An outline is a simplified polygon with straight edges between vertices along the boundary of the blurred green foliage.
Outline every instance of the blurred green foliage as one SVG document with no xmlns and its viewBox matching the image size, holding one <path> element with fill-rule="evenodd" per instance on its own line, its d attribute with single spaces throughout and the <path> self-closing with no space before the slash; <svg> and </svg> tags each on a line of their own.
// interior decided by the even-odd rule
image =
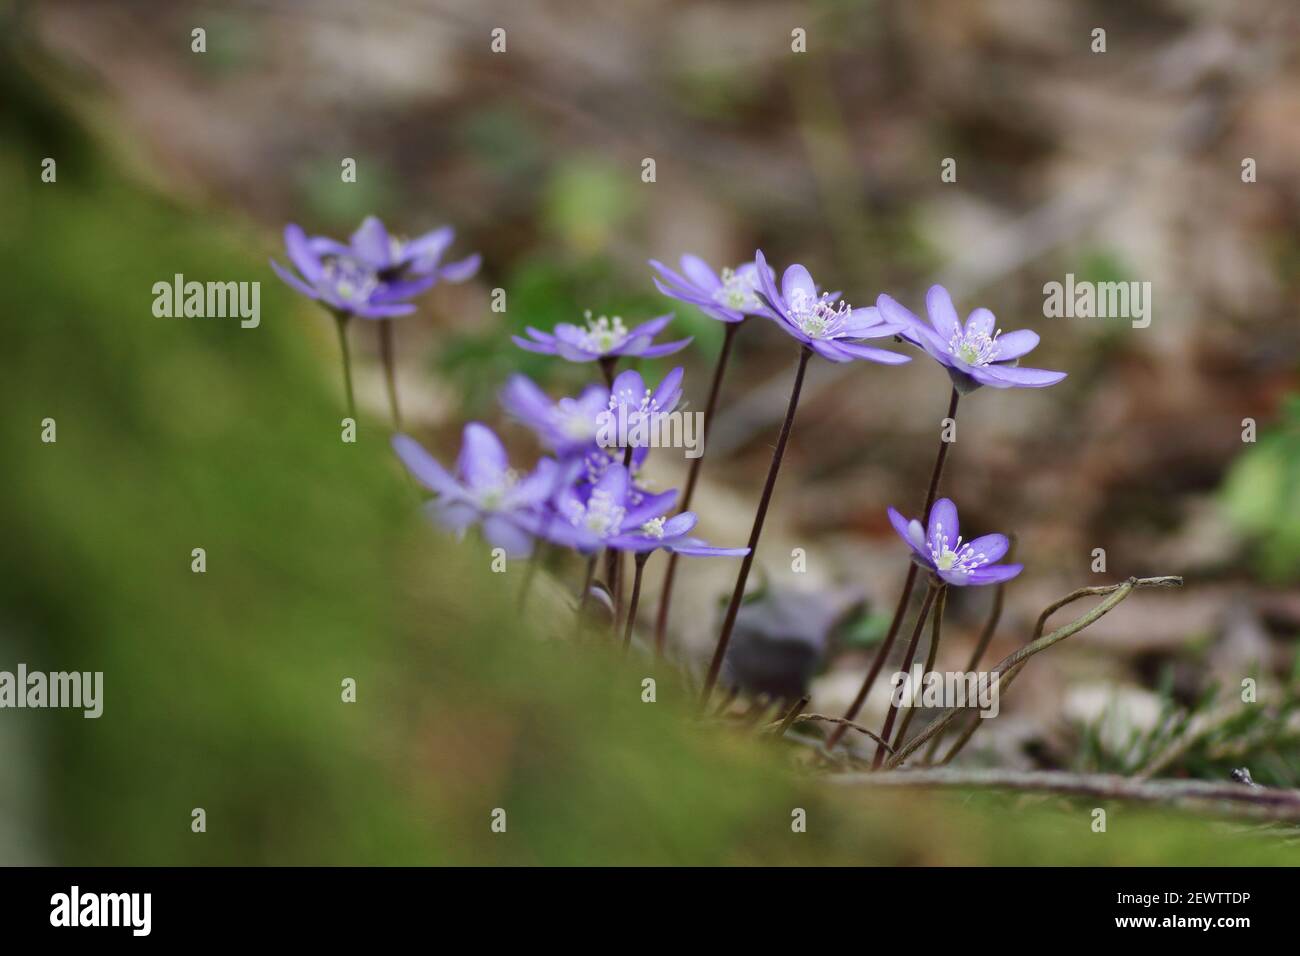
<svg viewBox="0 0 1300 956">
<path fill-rule="evenodd" d="M 1260 572 L 1276 581 L 1300 580 L 1300 396 L 1292 396 L 1284 403 L 1278 425 L 1259 435 L 1256 444 L 1247 445 L 1228 473 L 1223 488 L 1223 499 L 1228 514 L 1236 524 L 1256 538 L 1256 558 Z"/>
<path fill-rule="evenodd" d="M 1113 812 L 1107 837 L 1090 833 L 1087 808 L 999 799 L 852 793 L 785 771 L 780 748 L 692 725 L 690 696 L 669 675 L 594 647 L 535 640 L 533 626 L 568 618 L 541 593 L 526 622 L 513 612 L 518 574 L 491 575 L 486 554 L 470 541 L 458 548 L 423 523 L 415 494 L 392 460 L 383 423 L 363 419 L 357 445 L 340 442 L 336 355 L 328 319 L 278 283 L 264 264 L 276 241 L 223 216 L 194 212 L 121 175 L 68 119 L 60 79 L 43 66 L 38 82 L 5 50 L 0 65 L 0 141 L 5 372 L 0 378 L 7 489 L 1 508 L 0 664 L 105 672 L 104 717 L 90 721 L 73 712 L 3 712 L 6 729 L 40 743 L 37 766 L 0 757 L 0 775 L 39 774 L 42 814 L 24 821 L 50 861 L 87 864 L 773 863 L 1265 863 L 1295 861 L 1285 850 L 1154 810 Z M 246 331 L 231 319 L 156 319 L 150 312 L 152 284 L 178 273 L 197 280 L 262 281 L 262 326 Z M 579 232 L 581 187 L 563 187 L 560 219 Z M 58 183 L 39 182 L 40 158 L 58 156 Z M 658 676 L 658 703 L 641 702 L 642 679 Z M 793 807 L 808 810 L 808 833 L 790 832 Z M 191 573 L 191 548 L 207 549 L 207 573 Z M 58 443 L 40 442 L 42 419 L 57 420 Z M 207 810 L 207 833 L 190 832 L 192 808 Z M 340 702 L 340 682 L 357 680 L 357 703 Z M 507 809 L 508 832 L 491 833 L 491 812 Z"/>
</svg>

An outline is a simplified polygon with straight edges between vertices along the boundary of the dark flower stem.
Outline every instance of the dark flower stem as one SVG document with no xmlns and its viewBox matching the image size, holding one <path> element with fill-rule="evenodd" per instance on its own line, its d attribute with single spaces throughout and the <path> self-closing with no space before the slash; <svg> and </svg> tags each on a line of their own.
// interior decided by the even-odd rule
<svg viewBox="0 0 1300 956">
<path fill-rule="evenodd" d="M 607 388 L 612 388 L 617 361 L 617 357 L 613 356 L 606 356 L 598 360 L 605 382 Z"/>
<path fill-rule="evenodd" d="M 904 660 L 900 669 L 904 673 L 909 672 L 913 663 L 923 628 L 940 586 L 931 578 L 908 645 L 905 654 Z M 879 736 L 884 740 L 889 740 L 898 710 L 896 702 L 891 695 L 891 703 Z M 884 745 L 878 744 L 873 763 L 873 769 L 878 769 L 884 758 L 885 750 Z"/>
<path fill-rule="evenodd" d="M 947 587 L 940 585 L 931 616 L 931 637 L 925 665 L 923 671 L 923 675 L 931 673 L 935 665 L 941 634 L 942 621 L 946 605 Z M 905 738 L 908 727 L 919 706 L 915 697 L 903 718 L 893 742 L 895 752 Z M 919 687 L 914 690 L 919 694 Z"/>
<path fill-rule="evenodd" d="M 1035 635 L 1041 635 L 1048 617 L 1057 610 L 1082 597 L 1093 595 L 1109 595 L 1106 599 L 1076 620 L 1044 636 L 1039 636 L 994 665 L 988 679 L 981 678 L 978 689 L 981 694 L 988 692 L 992 683 L 1004 680 L 1006 675 L 1033 656 L 1049 648 L 1084 629 L 1109 612 L 1136 589 L 1151 588 L 1181 587 L 1184 579 L 1179 576 L 1160 576 L 1148 578 L 1132 577 L 1120 584 L 1079 589 L 1049 606 L 1040 616 Z M 941 733 L 955 720 L 970 709 L 965 707 L 951 707 L 933 721 L 916 737 L 890 759 L 890 769 L 901 764 L 912 753 L 930 741 L 936 734 Z"/>
<path fill-rule="evenodd" d="M 915 585 L 919 567 L 910 560 L 905 583 L 887 633 L 854 700 L 843 716 L 850 722 L 856 717 L 871 690 L 896 639 Z M 935 499 L 950 443 L 942 441 L 942 437 L 927 491 L 927 495 L 920 519 L 925 525 Z M 946 417 L 955 421 L 959 396 L 955 386 L 951 392 L 950 400 Z M 833 748 L 846 731 L 848 725 L 841 725 L 828 737 L 827 749 Z"/>
<path fill-rule="evenodd" d="M 993 600 L 989 614 L 966 669 L 968 673 L 974 673 L 983 657 L 999 624 L 1004 604 L 1006 581 L 995 585 Z M 932 763 L 936 755 L 938 747 L 945 736 L 941 733 L 931 739 L 924 758 L 926 764 Z M 1016 541 L 1012 535 L 1006 559 L 1010 560 L 1014 554 Z"/>
<path fill-rule="evenodd" d="M 722 348 L 715 367 L 705 410 L 701 439 L 703 445 L 702 454 L 692 461 L 679 508 L 678 514 L 689 510 L 707 447 L 707 432 L 716 408 L 721 384 L 736 332 L 744 320 L 739 323 L 727 323 Z M 671 552 L 659 599 L 654 638 L 656 655 L 662 657 L 665 645 L 667 624 L 677 563 L 680 556 L 675 552 Z"/>
<path fill-rule="evenodd" d="M 607 572 L 611 580 L 610 587 L 611 600 L 614 606 L 616 622 L 623 603 L 623 555 L 622 551 L 611 549 L 609 553 Z M 632 458 L 634 449 L 630 444 L 624 451 L 623 466 L 628 475 L 629 485 L 631 481 Z"/>
<path fill-rule="evenodd" d="M 719 638 L 704 684 L 701 697 L 701 709 L 705 708 L 718 678 L 743 597 L 748 575 L 753 563 L 765 519 L 795 416 L 808 362 L 813 353 L 809 348 L 802 346 L 786 415 L 781 428 L 748 542 L 749 552 L 744 556 Z"/>
<path fill-rule="evenodd" d="M 643 552 L 635 554 L 635 569 L 631 595 L 628 608 L 623 638 L 623 650 L 625 654 L 629 650 L 639 602 L 644 567 L 651 552 Z"/>
<path fill-rule="evenodd" d="M 588 559 L 585 575 L 576 610 L 575 622 L 581 626 L 582 617 L 587 604 L 594 578 L 598 556 L 597 552 Z"/>
<path fill-rule="evenodd" d="M 394 349 L 394 319 L 382 319 L 378 321 L 381 359 L 385 375 L 387 389 L 394 429 L 400 432 L 401 428 L 401 420 L 395 374 Z"/>
<path fill-rule="evenodd" d="M 346 313 L 336 312 L 335 316 L 341 350 L 344 380 L 348 411 L 348 416 L 355 421 L 356 417 L 352 379 L 350 352 L 347 335 L 347 324 L 349 317 Z"/>
</svg>

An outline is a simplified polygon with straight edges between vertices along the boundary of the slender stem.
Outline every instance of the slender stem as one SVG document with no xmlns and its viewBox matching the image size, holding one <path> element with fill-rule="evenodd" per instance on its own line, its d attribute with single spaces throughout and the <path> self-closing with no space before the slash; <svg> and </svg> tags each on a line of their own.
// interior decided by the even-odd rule
<svg viewBox="0 0 1300 956">
<path fill-rule="evenodd" d="M 775 733 L 778 738 L 783 737 L 788 730 L 795 722 L 811 699 L 808 695 L 804 695 L 790 708 L 776 729 Z"/>
<path fill-rule="evenodd" d="M 629 650 L 639 602 L 644 566 L 651 552 L 642 552 L 635 555 L 634 563 L 635 567 L 632 590 L 627 612 L 623 640 L 623 649 L 625 654 Z"/>
<path fill-rule="evenodd" d="M 346 399 L 349 417 L 355 421 L 356 415 L 352 380 L 350 351 L 346 329 L 349 316 L 342 312 L 335 312 L 335 316 L 341 350 Z"/>
<path fill-rule="evenodd" d="M 614 608 L 615 621 L 617 621 L 623 605 L 624 577 L 623 568 L 623 552 L 615 549 L 612 561 L 609 567 L 609 575 L 611 579 L 610 593 Z M 632 470 L 633 446 L 629 445 L 624 450 L 623 466 L 628 476 L 629 487 L 631 486 Z"/>
<path fill-rule="evenodd" d="M 983 719 L 977 710 L 971 716 L 967 726 L 941 761 L 941 765 L 948 765 L 965 746 L 981 725 Z M 998 683 L 1000 697 L 1006 693 L 1019 673 L 1026 666 L 1023 662 L 1011 668 L 1006 674 L 1002 675 Z M 931 750 L 942 737 L 942 733 L 937 733 L 931 743 Z"/>
<path fill-rule="evenodd" d="M 760 537 L 796 412 L 808 361 L 813 353 L 808 347 L 801 347 L 795 378 L 785 418 L 780 431 L 758 507 L 748 543 L 748 553 L 744 556 L 716 648 L 705 681 L 701 697 L 701 708 L 707 707 L 709 698 L 718 678 L 743 597 L 748 575 L 754 560 Z"/>
<path fill-rule="evenodd" d="M 940 587 L 931 578 L 909 641 L 900 671 L 905 674 L 909 672 L 915 657 L 920 637 L 927 618 Z M 879 737 L 889 741 L 894 723 L 897 717 L 897 702 L 894 695 L 891 695 L 891 702 Z M 878 744 L 873 761 L 873 769 L 877 769 L 883 760 L 885 752 L 884 748 Z"/>
<path fill-rule="evenodd" d="M 617 363 L 617 357 L 613 356 L 605 356 L 598 360 L 605 382 L 607 388 L 612 388 L 614 377 L 615 368 Z"/>
<path fill-rule="evenodd" d="M 679 509 L 679 513 L 689 510 L 708 444 L 707 439 L 708 428 L 714 414 L 719 397 L 721 384 L 737 330 L 743 323 L 727 323 L 723 343 L 714 371 L 704 414 L 704 421 L 701 437 L 701 454 L 692 460 Z M 680 556 L 675 552 L 671 552 L 660 595 L 654 637 L 656 655 L 662 657 L 666 639 L 666 631 L 677 563 Z"/>
<path fill-rule="evenodd" d="M 1161 576 L 1150 578 L 1130 578 L 1122 584 L 1080 589 L 1046 609 L 1039 618 L 1038 633 L 1042 629 L 1048 616 L 1055 610 L 1083 596 L 1109 594 L 1107 598 L 1077 619 L 1045 636 L 1039 637 L 1009 655 L 994 666 L 987 680 L 981 680 L 978 690 L 989 692 L 993 683 L 1001 683 L 1012 669 L 1036 654 L 1086 628 L 1119 604 L 1135 589 L 1158 587 L 1182 587 L 1183 579 L 1178 576 Z M 935 734 L 943 732 L 966 708 L 953 706 L 933 721 L 915 738 L 891 758 L 890 768 L 898 766 L 912 753 L 931 739 Z"/>
<path fill-rule="evenodd" d="M 378 321 L 381 359 L 384 370 L 394 430 L 401 431 L 401 420 L 395 374 L 394 349 L 394 319 L 382 319 Z"/>
<path fill-rule="evenodd" d="M 844 716 L 849 722 L 854 719 L 863 705 L 893 646 L 898 634 L 915 585 L 919 566 L 910 561 L 903 589 L 885 638 L 880 647 L 857 694 Z M 926 523 L 936 496 L 939 482 L 945 464 L 949 443 L 941 440 L 927 491 L 927 495 L 920 521 Z M 960 396 L 954 386 L 951 393 L 946 417 L 955 421 Z M 833 748 L 843 735 L 848 725 L 840 725 L 827 740 L 827 749 Z"/>
<path fill-rule="evenodd" d="M 999 582 L 994 589 L 994 596 L 989 614 L 966 669 L 967 673 L 974 673 L 989 645 L 998 625 L 1004 607 L 1006 582 Z M 931 763 L 943 738 L 942 733 L 932 739 L 927 749 L 924 760 L 927 764 Z M 1005 559 L 1010 560 L 1014 553 L 1016 541 L 1012 535 Z M 950 753 L 944 764 L 954 754 Z"/>
<path fill-rule="evenodd" d="M 932 625 L 930 643 L 922 676 L 932 673 L 935 665 L 940 641 L 942 621 L 946 605 L 947 585 L 939 587 L 931 617 Z M 894 738 L 893 746 L 895 751 L 905 739 L 908 727 L 919 706 L 916 697 L 919 693 L 919 688 L 915 688 L 913 698 Z"/>
<path fill-rule="evenodd" d="M 588 560 L 585 575 L 576 610 L 575 622 L 580 625 L 589 597 L 594 577 L 598 557 L 598 553 L 593 553 Z"/>
</svg>

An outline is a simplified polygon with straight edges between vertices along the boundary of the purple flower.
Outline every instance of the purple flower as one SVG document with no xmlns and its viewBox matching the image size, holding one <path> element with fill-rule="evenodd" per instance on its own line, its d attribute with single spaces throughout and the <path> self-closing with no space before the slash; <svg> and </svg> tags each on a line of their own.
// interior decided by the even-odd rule
<svg viewBox="0 0 1300 956">
<path fill-rule="evenodd" d="M 749 550 L 715 548 L 689 534 L 698 520 L 692 512 L 683 512 L 670 518 L 665 516 L 663 496 L 648 497 L 639 504 L 632 504 L 629 499 L 630 484 L 627 472 L 620 463 L 614 463 L 608 467 L 585 501 L 572 489 L 562 490 L 556 502 L 556 517 L 547 524 L 544 519 L 537 524 L 539 532 L 557 543 L 589 553 L 604 548 L 641 553 L 664 549 L 690 556 L 744 556 Z"/>
<path fill-rule="evenodd" d="M 374 271 L 349 256 L 323 256 L 314 249 L 301 228 L 295 224 L 285 226 L 284 237 L 287 254 L 297 274 L 271 259 L 271 266 L 278 276 L 296 291 L 320 302 L 339 315 L 371 319 L 389 318 L 409 314 L 415 310 L 415 306 L 403 300 L 427 288 L 430 282 L 385 281 Z"/>
<path fill-rule="evenodd" d="M 544 504 L 564 482 L 556 462 L 543 458 L 532 473 L 521 477 L 510 469 L 505 450 L 497 436 L 487 427 L 478 422 L 465 425 L 461 451 L 453 474 L 448 472 L 414 439 L 404 434 L 395 434 L 392 439 L 393 448 L 412 475 L 437 496 L 430 504 L 430 512 L 438 523 L 461 536 L 472 524 L 481 523 L 484 536 L 493 547 L 501 547 L 511 556 L 524 557 L 531 553 L 537 518 Z"/>
<path fill-rule="evenodd" d="M 667 374 L 654 391 L 647 387 L 640 373 L 635 370 L 626 370 L 617 376 L 610 391 L 606 410 L 599 417 L 597 444 L 604 448 L 648 447 L 660 417 L 672 411 L 680 401 L 683 368 L 677 367 Z"/>
<path fill-rule="evenodd" d="M 930 323 L 926 323 L 886 294 L 879 295 L 877 305 L 886 320 L 903 327 L 902 336 L 923 349 L 948 370 L 955 387 L 965 395 L 983 384 L 995 388 L 1044 387 L 1056 384 L 1066 377 L 1066 373 L 1018 366 L 1018 361 L 1040 342 L 1039 336 L 1029 329 L 1004 333 L 996 329 L 996 319 L 988 309 L 978 308 L 972 311 L 963 326 L 947 290 L 936 284 L 928 290 L 926 302 Z"/>
<path fill-rule="evenodd" d="M 988 534 L 964 543 L 959 534 L 959 523 L 956 507 L 950 499 L 944 498 L 935 502 L 930 512 L 928 530 L 917 520 L 908 521 L 894 508 L 888 508 L 888 515 L 895 530 L 914 551 L 913 561 L 937 574 L 946 583 L 958 586 L 985 585 L 1003 582 L 1015 577 L 1024 569 L 1022 564 L 995 564 L 1008 550 L 1009 542 L 1006 536 L 999 534 Z"/>
<path fill-rule="evenodd" d="M 346 245 L 325 237 L 315 237 L 309 240 L 312 250 L 319 255 L 351 259 L 380 276 L 390 280 L 408 276 L 426 276 L 426 289 L 440 279 L 455 282 L 465 281 L 476 273 L 481 263 L 481 256 L 475 254 L 456 262 L 441 265 L 441 257 L 454 239 L 455 233 L 451 227 L 445 226 L 408 241 L 392 235 L 377 217 L 367 216 Z"/>
<path fill-rule="evenodd" d="M 681 273 L 676 272 L 659 262 L 652 259 L 649 264 L 661 274 L 652 278 L 659 291 L 665 295 L 696 306 L 709 316 L 717 320 L 730 323 L 740 322 L 748 315 L 766 314 L 767 310 L 758 298 L 760 280 L 757 265 L 751 261 L 734 269 L 724 268 L 720 275 L 699 257 L 687 254 L 680 259 Z"/>
<path fill-rule="evenodd" d="M 884 364 L 901 364 L 911 360 L 909 356 L 860 344 L 857 340 L 893 336 L 901 331 L 901 325 L 885 321 L 876 307 L 853 308 L 833 293 L 819 293 L 808 270 L 796 263 L 785 270 L 779 291 L 762 252 L 756 254 L 756 266 L 760 281 L 760 296 L 765 299 L 774 318 L 784 330 L 801 343 L 831 361 L 840 362 L 864 359 Z"/>
<path fill-rule="evenodd" d="M 573 362 L 586 362 L 619 356 L 631 358 L 655 358 L 668 355 L 680 350 L 691 342 L 691 338 L 657 345 L 653 344 L 653 337 L 664 329 L 672 318 L 672 314 L 663 315 L 629 329 L 625 326 L 620 316 L 595 318 L 587 311 L 585 329 L 569 323 L 556 325 L 553 336 L 529 326 L 526 330 L 531 340 L 512 335 L 512 340 L 520 347 L 533 352 L 556 355 Z"/>
<path fill-rule="evenodd" d="M 568 397 L 553 401 L 527 376 L 516 374 L 508 380 L 500 396 L 503 407 L 515 418 L 535 432 L 543 444 L 563 457 L 582 453 L 596 444 L 602 414 L 610 407 L 610 389 L 594 384 L 587 387 L 575 398 Z"/>
</svg>

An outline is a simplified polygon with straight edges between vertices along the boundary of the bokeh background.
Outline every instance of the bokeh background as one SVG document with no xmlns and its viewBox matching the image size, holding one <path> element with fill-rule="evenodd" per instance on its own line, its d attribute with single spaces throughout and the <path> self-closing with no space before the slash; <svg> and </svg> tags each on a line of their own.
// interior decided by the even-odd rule
<svg viewBox="0 0 1300 956">
<path fill-rule="evenodd" d="M 529 435 L 502 420 L 495 393 L 510 372 L 522 369 L 557 395 L 575 393 L 591 370 L 514 349 L 507 333 L 577 319 L 585 309 L 644 319 L 674 307 L 655 292 L 645 260 L 694 252 L 715 263 L 800 261 L 862 305 L 884 290 L 919 311 L 927 285 L 943 281 L 964 313 L 979 304 L 1043 337 L 1032 364 L 1071 373 L 1052 390 L 976 393 L 964 402 L 944 484 L 970 529 L 1013 531 L 1026 572 L 1011 587 L 990 660 L 1023 644 L 1042 606 L 1073 588 L 1147 574 L 1185 574 L 1183 592 L 1140 596 L 1035 663 L 961 758 L 966 764 L 1219 778 L 1243 764 L 1264 785 L 1300 785 L 1297 710 L 1300 552 L 1300 11 L 1285 0 L 1216 4 L 1188 0 L 815 3 L 113 2 L 51 0 L 0 5 L 0 250 L 3 254 L 5 499 L 0 666 L 106 671 L 105 715 L 0 712 L 0 863 L 681 863 L 1272 862 L 1287 859 L 1283 846 L 1170 813 L 1125 808 L 1099 836 L 1075 804 L 831 792 L 783 749 L 688 724 L 689 690 L 662 672 L 658 705 L 639 700 L 644 667 L 536 635 L 581 569 L 553 561 L 536 621 L 519 622 L 478 545 L 455 546 L 422 523 L 415 494 L 392 460 L 375 337 L 354 327 L 363 423 L 358 445 L 339 443 L 340 393 L 333 325 L 268 271 L 285 221 L 344 236 L 369 212 L 409 235 L 449 222 L 485 265 L 474 282 L 436 288 L 398 329 L 400 386 L 410 429 L 448 460 L 468 418 L 500 424 L 518 461 L 538 453 Z M 787 635 L 811 647 L 813 710 L 839 714 L 862 678 L 907 567 L 884 509 L 919 510 L 949 387 L 941 369 L 921 358 L 902 368 L 814 363 L 760 553 L 757 577 L 771 599 L 809 601 L 840 624 Z M 710 540 L 744 540 L 793 372 L 791 342 L 754 321 L 740 335 L 696 503 Z M 262 282 L 262 325 L 153 318 L 151 285 L 180 271 L 188 278 Z M 1043 318 L 1043 283 L 1076 279 L 1151 281 L 1153 322 Z M 735 566 L 696 561 L 679 583 L 671 636 L 687 661 L 707 654 Z M 680 306 L 689 399 L 700 408 L 722 329 Z M 962 668 L 988 609 L 987 593 L 952 599 L 940 669 Z M 661 454 L 650 467 L 662 488 L 681 481 L 684 462 Z M 1243 677 L 1260 682 L 1259 705 L 1235 704 Z M 790 834 L 791 807 L 810 809 L 809 833 Z M 494 807 L 509 811 L 508 836 L 489 832 Z M 339 702 L 341 678 L 358 679 L 358 703 Z M 190 833 L 191 808 L 207 809 L 208 833 Z M 58 444 L 39 442 L 44 417 L 58 420 Z M 58 183 L 39 181 L 44 157 L 58 158 Z M 190 548 L 202 546 L 209 572 L 190 573 Z M 342 158 L 357 160 L 357 183 L 339 181 Z M 792 29 L 807 30 L 807 54 L 791 53 Z M 489 310 L 492 289 L 507 290 L 506 314 Z M 190 52 L 193 28 L 206 29 L 207 53 Z M 791 572 L 791 549 L 806 550 L 807 573 Z M 940 181 L 944 158 L 957 159 L 957 182 Z M 879 722 L 884 696 L 869 701 L 864 722 Z M 506 29 L 507 53 L 488 47 L 496 27 Z M 1242 442 L 1244 418 L 1258 422 L 1258 442 Z M 656 160 L 656 183 L 641 182 L 643 158 Z"/>
</svg>

